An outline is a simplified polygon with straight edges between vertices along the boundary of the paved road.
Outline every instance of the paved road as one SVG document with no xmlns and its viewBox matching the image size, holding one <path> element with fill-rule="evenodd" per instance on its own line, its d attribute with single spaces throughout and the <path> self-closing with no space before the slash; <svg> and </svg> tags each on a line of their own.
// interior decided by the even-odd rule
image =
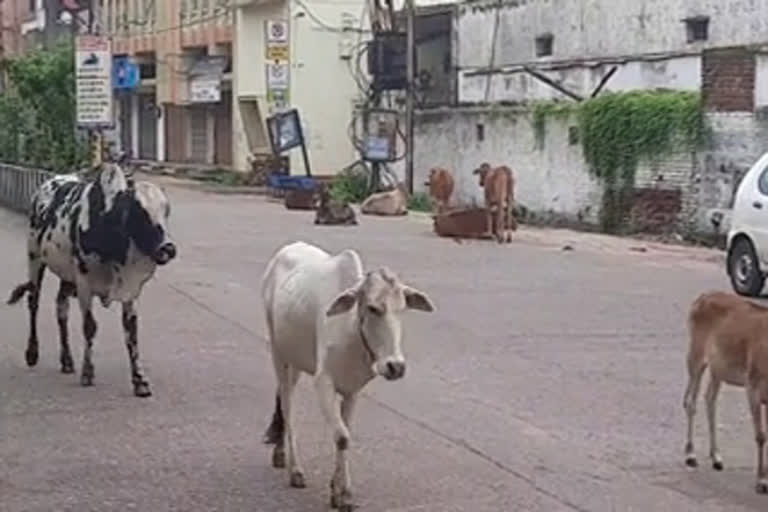
<svg viewBox="0 0 768 512">
<path fill-rule="evenodd" d="M 428 224 L 411 219 L 364 219 L 358 228 L 314 227 L 308 213 L 288 211 L 255 197 L 206 195 L 188 189 L 172 189 L 173 228 L 181 248 L 180 258 L 146 287 L 141 306 L 141 351 L 156 396 L 147 400 L 133 398 L 117 310 L 97 310 L 100 327 L 95 351 L 96 387 L 83 390 L 75 377 L 58 374 L 58 346 L 53 311 L 53 279 L 47 281 L 41 314 L 41 363 L 31 371 L 23 365 L 27 317 L 23 307 L 0 307 L 0 510 L 6 512 L 83 511 L 325 511 L 332 460 L 331 432 L 323 423 L 307 382 L 300 384 L 299 438 L 310 487 L 299 491 L 288 489 L 285 475 L 268 467 L 269 452 L 260 439 L 272 409 L 273 377 L 264 342 L 258 281 L 267 259 L 280 244 L 301 238 L 334 250 L 355 246 L 369 264 L 387 263 L 435 298 L 437 313 L 409 315 L 406 348 L 411 366 L 404 382 L 372 382 L 358 408 L 353 434 L 352 477 L 361 510 L 374 512 L 531 511 L 720 511 L 765 510 L 768 501 L 753 494 L 753 441 L 741 390 L 725 389 L 720 406 L 721 442 L 727 467 L 724 473 L 685 470 L 682 464 L 684 313 L 692 297 L 705 288 L 728 288 L 721 267 L 680 254 L 594 249 L 589 237 L 573 239 L 574 251 L 562 251 L 539 232 L 528 232 L 526 241 L 502 248 L 490 243 L 457 244 L 431 236 Z M 24 277 L 24 221 L 19 217 L 0 211 L 0 243 L 5 255 L 0 274 L 0 290 L 8 290 Z M 698 452 L 705 462 L 704 414 L 699 415 Z M 82 344 L 75 329 L 74 342 L 78 363 Z"/>
</svg>

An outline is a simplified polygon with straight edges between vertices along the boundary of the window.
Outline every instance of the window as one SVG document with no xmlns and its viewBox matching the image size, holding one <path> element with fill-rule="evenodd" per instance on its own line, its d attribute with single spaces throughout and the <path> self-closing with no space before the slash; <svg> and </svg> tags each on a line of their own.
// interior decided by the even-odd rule
<svg viewBox="0 0 768 512">
<path fill-rule="evenodd" d="M 706 41 L 708 40 L 709 16 L 699 16 L 684 20 L 686 24 L 687 40 L 690 43 L 695 42 Z"/>
<path fill-rule="evenodd" d="M 480 142 L 484 141 L 485 137 L 485 129 L 484 124 L 477 124 L 476 127 L 476 136 L 478 141 Z"/>
<path fill-rule="evenodd" d="M 763 170 L 758 179 L 758 188 L 761 194 L 768 196 L 768 168 Z"/>
<path fill-rule="evenodd" d="M 551 56 L 553 53 L 553 35 L 549 34 L 545 34 L 540 36 L 535 39 L 536 57 Z"/>
</svg>

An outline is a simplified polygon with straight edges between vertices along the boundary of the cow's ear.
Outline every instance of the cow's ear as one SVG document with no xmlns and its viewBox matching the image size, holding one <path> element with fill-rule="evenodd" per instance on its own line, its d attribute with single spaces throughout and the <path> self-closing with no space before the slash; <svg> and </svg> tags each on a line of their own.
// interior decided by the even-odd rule
<svg viewBox="0 0 768 512">
<path fill-rule="evenodd" d="M 326 312 L 326 316 L 330 317 L 350 311 L 354 306 L 357 300 L 358 294 L 357 288 L 351 288 L 344 291 L 335 298 Z"/>
<path fill-rule="evenodd" d="M 427 294 L 409 286 L 405 286 L 403 291 L 405 297 L 406 305 L 409 309 L 413 309 L 428 312 L 433 312 L 435 309 L 434 305 Z"/>
</svg>

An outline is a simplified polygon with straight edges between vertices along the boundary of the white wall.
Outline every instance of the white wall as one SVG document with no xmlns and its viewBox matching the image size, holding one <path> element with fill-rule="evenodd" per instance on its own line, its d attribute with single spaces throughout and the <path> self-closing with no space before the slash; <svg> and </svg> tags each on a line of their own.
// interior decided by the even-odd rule
<svg viewBox="0 0 768 512">
<path fill-rule="evenodd" d="M 653 52 L 688 51 L 702 48 L 701 43 L 689 44 L 683 19 L 691 16 L 706 15 L 710 17 L 709 39 L 704 46 L 720 46 L 750 43 L 765 43 L 768 32 L 768 2 L 761 0 L 595 0 L 585 1 L 563 0 L 514 0 L 501 10 L 496 61 L 500 66 L 536 60 L 534 38 L 546 31 L 554 34 L 553 60 L 607 57 Z M 487 66 L 490 59 L 490 43 L 494 18 L 494 9 L 479 10 L 476 3 L 461 6 L 459 24 L 459 63 L 461 67 Z M 482 4 L 488 6 L 495 2 L 489 1 Z"/>
<path fill-rule="evenodd" d="M 284 2 L 240 8 L 236 17 L 235 65 L 233 122 L 234 126 L 235 168 L 247 169 L 248 146 L 239 105 L 238 97 L 259 98 L 262 116 L 267 117 L 264 23 L 267 19 L 289 19 L 290 41 L 290 105 L 298 109 L 303 122 L 312 171 L 318 174 L 333 174 L 354 161 L 356 154 L 347 134 L 353 102 L 358 95 L 358 90 L 350 72 L 348 61 L 340 58 L 340 41 L 351 34 L 325 29 L 314 17 L 329 27 L 341 27 L 343 15 L 355 17 L 355 28 L 359 25 L 359 17 L 363 10 L 363 0 L 321 3 L 306 2 L 312 16 L 306 13 L 302 4 Z M 296 149 L 290 152 L 293 174 L 303 173 L 304 167 L 301 151 Z M 370 22 L 366 19 L 363 26 L 367 27 Z"/>
<path fill-rule="evenodd" d="M 236 170 L 249 170 L 248 156 L 250 152 L 240 108 L 240 97 L 257 99 L 261 107 L 261 116 L 266 116 L 265 28 L 264 21 L 268 19 L 285 19 L 289 16 L 287 2 L 279 1 L 271 4 L 238 8 L 235 13 L 235 26 L 233 46 L 233 92 L 232 96 L 233 106 L 233 165 Z"/>
<path fill-rule="evenodd" d="M 581 144 L 568 145 L 568 122 L 550 122 L 547 129 L 546 150 L 540 151 L 535 148 L 535 140 L 529 115 L 520 110 L 507 110 L 491 114 L 488 109 L 441 109 L 419 113 L 416 124 L 415 141 L 414 190 L 425 191 L 424 182 L 431 167 L 440 166 L 450 169 L 455 176 L 456 186 L 453 200 L 465 204 L 483 204 L 482 191 L 472 171 L 485 161 L 495 165 L 505 164 L 514 170 L 516 181 L 516 199 L 533 212 L 552 214 L 596 223 L 602 192 L 599 182 L 588 173 L 583 157 Z M 478 140 L 477 125 L 484 125 L 484 141 Z"/>
<path fill-rule="evenodd" d="M 459 101 L 466 103 L 489 101 L 519 101 L 565 98 L 563 94 L 523 71 L 521 66 L 529 65 L 576 93 L 587 96 L 614 64 L 619 69 L 603 90 L 612 91 L 663 88 L 699 90 L 701 85 L 701 50 L 712 47 L 766 43 L 768 39 L 768 1 L 746 0 L 593 0 L 586 2 L 563 0 L 515 0 L 501 9 L 494 62 L 495 72 L 491 75 L 489 92 L 486 97 L 488 78 L 484 71 L 490 64 L 492 35 L 496 14 L 491 2 L 465 5 L 459 9 L 458 29 Z M 708 42 L 687 43 L 685 17 L 710 16 Z M 768 105 L 768 57 L 759 56 L 755 101 L 758 106 Z M 553 56 L 535 57 L 535 37 L 550 32 L 554 37 Z"/>
<path fill-rule="evenodd" d="M 620 64 L 617 71 L 602 90 L 615 92 L 639 89 L 669 88 L 683 90 L 698 91 L 701 85 L 700 56 L 685 56 L 659 61 L 632 61 Z M 518 102 L 532 100 L 568 99 L 566 95 L 522 70 L 518 68 L 490 75 L 482 73 L 463 72 L 459 74 L 459 97 L 461 102 L 473 103 L 486 101 L 486 84 L 489 76 L 491 81 L 487 101 L 492 102 L 508 101 Z M 552 70 L 537 68 L 538 71 L 559 83 L 572 92 L 588 97 L 615 64 L 601 64 L 587 67 L 578 65 Z"/>
<path fill-rule="evenodd" d="M 352 107 L 355 100 L 360 94 L 350 71 L 350 61 L 341 58 L 341 43 L 345 38 L 353 43 L 366 40 L 366 34 L 359 39 L 356 34 L 328 30 L 307 14 L 303 6 L 296 3 L 291 6 L 291 43 L 292 55 L 290 100 L 292 105 L 298 108 L 303 121 L 313 173 L 318 174 L 334 174 L 358 158 L 348 135 L 348 127 L 352 117 Z M 352 26 L 360 27 L 360 16 L 363 11 L 364 0 L 356 2 L 306 2 L 312 14 L 326 25 L 333 27 L 342 27 L 342 17 L 353 19 Z M 303 160 L 299 149 L 291 153 L 291 165 L 294 174 L 303 173 Z M 366 16 L 362 26 L 367 28 L 370 24 Z"/>
</svg>

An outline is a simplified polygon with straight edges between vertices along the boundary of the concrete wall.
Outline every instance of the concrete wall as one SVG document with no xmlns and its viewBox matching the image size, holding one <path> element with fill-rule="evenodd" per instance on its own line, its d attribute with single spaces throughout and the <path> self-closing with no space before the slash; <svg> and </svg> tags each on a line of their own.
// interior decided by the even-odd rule
<svg viewBox="0 0 768 512">
<path fill-rule="evenodd" d="M 525 72 L 522 66 L 529 65 L 576 93 L 584 96 L 589 95 L 613 65 L 619 68 L 603 90 L 612 91 L 663 88 L 698 90 L 702 87 L 701 75 L 702 51 L 711 48 L 735 45 L 765 44 L 768 31 L 768 3 L 749 0 L 594 0 L 586 3 L 561 0 L 510 0 L 500 11 L 493 70 L 490 74 L 493 30 L 497 15 L 492 3 L 464 5 L 459 10 L 458 29 L 459 101 L 465 103 L 538 100 L 567 97 L 560 92 Z M 708 41 L 688 43 L 685 17 L 710 16 Z M 755 102 L 757 106 L 768 105 L 768 63 L 762 55 L 757 61 Z M 553 34 L 553 54 L 545 57 L 536 57 L 535 38 L 546 33 Z"/>
<path fill-rule="evenodd" d="M 546 151 L 536 150 L 534 135 L 529 114 L 522 110 L 509 109 L 497 110 L 467 108 L 463 109 L 439 109 L 419 113 L 416 122 L 415 141 L 414 190 L 425 191 L 424 182 L 431 167 L 442 166 L 452 170 L 457 181 L 453 201 L 466 204 L 483 204 L 482 190 L 472 172 L 483 161 L 498 165 L 507 164 L 514 170 L 516 178 L 516 196 L 519 202 L 533 212 L 589 222 L 597 222 L 602 194 L 600 183 L 588 173 L 580 144 L 570 145 L 568 139 L 568 122 L 552 121 L 547 128 Z"/>
<path fill-rule="evenodd" d="M 498 34 L 497 65 L 509 65 L 541 60 L 590 59 L 662 52 L 686 52 L 708 47 L 765 42 L 768 31 L 768 2 L 752 0 L 591 0 L 587 2 L 577 2 L 570 0 L 509 0 L 501 11 Z M 495 10 L 489 7 L 496 2 L 489 1 L 461 6 L 459 24 L 459 65 L 463 68 L 488 66 L 490 55 L 491 28 L 494 24 Z M 703 43 L 688 43 L 684 18 L 705 15 L 710 17 L 709 40 Z M 534 38 L 546 32 L 554 34 L 553 57 L 536 59 Z"/>
<path fill-rule="evenodd" d="M 454 109 L 437 109 L 420 112 L 417 117 L 414 189 L 425 192 L 424 182 L 431 167 L 440 166 L 450 169 L 457 178 L 453 201 L 459 204 L 483 204 L 482 192 L 472 171 L 482 162 L 508 165 L 515 171 L 517 200 L 539 217 L 598 223 L 604 185 L 589 174 L 580 143 L 570 144 L 568 130 L 576 120 L 547 119 L 543 149 L 537 149 L 530 115 L 522 108 L 490 108 L 466 107 Z M 763 114 L 714 112 L 707 115 L 712 132 L 711 145 L 696 152 L 673 153 L 652 161 L 641 161 L 637 169 L 628 220 L 634 229 L 665 230 L 672 229 L 683 234 L 717 232 L 711 221 L 713 212 L 727 213 L 743 175 L 768 148 L 768 116 Z M 402 175 L 402 165 L 397 165 L 398 175 Z M 721 225 L 719 232 L 726 230 L 728 225 Z"/>
<path fill-rule="evenodd" d="M 663 60 L 638 60 L 619 63 L 589 64 L 591 65 L 573 64 L 560 66 L 536 67 L 538 71 L 561 84 L 569 90 L 585 97 L 589 96 L 614 65 L 618 66 L 618 70 L 607 83 L 603 90 L 618 92 L 639 89 L 667 88 L 680 90 L 697 91 L 701 88 L 700 56 L 682 56 Z M 496 102 L 521 102 L 535 100 L 569 99 L 569 97 L 519 68 L 510 68 L 496 73 L 464 71 L 459 73 L 459 101 L 463 103 Z"/>
</svg>

